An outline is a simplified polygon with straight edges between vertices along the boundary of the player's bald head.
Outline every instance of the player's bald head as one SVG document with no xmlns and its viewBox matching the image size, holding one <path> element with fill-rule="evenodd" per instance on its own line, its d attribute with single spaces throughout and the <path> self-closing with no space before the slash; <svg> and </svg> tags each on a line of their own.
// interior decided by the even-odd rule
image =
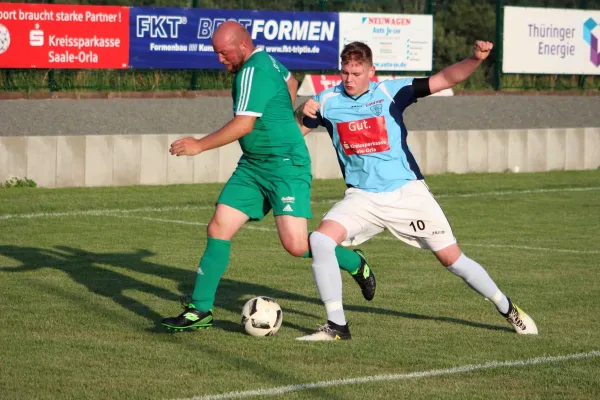
<svg viewBox="0 0 600 400">
<path fill-rule="evenodd" d="M 213 49 L 217 53 L 219 60 L 230 72 L 234 73 L 238 71 L 246 60 L 249 58 L 255 49 L 248 31 L 240 24 L 234 21 L 226 21 L 216 29 L 212 39 Z"/>
<path fill-rule="evenodd" d="M 213 43 L 226 44 L 233 45 L 237 47 L 242 44 L 251 45 L 252 41 L 249 32 L 240 24 L 234 21 L 226 21 L 220 25 L 215 31 L 213 38 Z"/>
</svg>

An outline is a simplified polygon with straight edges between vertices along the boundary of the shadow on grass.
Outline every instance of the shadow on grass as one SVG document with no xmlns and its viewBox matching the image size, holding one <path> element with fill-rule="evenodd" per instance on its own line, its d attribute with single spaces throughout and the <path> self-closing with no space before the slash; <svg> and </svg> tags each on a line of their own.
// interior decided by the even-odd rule
<svg viewBox="0 0 600 400">
<path fill-rule="evenodd" d="M 180 295 L 162 287 L 147 283 L 103 266 L 106 265 L 155 276 L 177 282 L 181 293 L 192 293 L 195 274 L 190 271 L 144 260 L 155 254 L 147 250 L 138 250 L 132 253 L 96 253 L 66 246 L 57 246 L 53 249 L 0 245 L 0 255 L 14 259 L 22 264 L 17 266 L 0 268 L 1 274 L 52 268 L 62 271 L 70 276 L 72 280 L 82 285 L 95 294 L 111 299 L 124 308 L 155 323 L 151 331 L 164 332 L 164 328 L 158 323 L 164 317 L 136 299 L 126 295 L 126 291 L 139 291 L 151 294 L 166 300 L 176 301 L 180 300 Z M 265 295 L 280 300 L 288 300 L 321 305 L 319 299 L 254 283 L 233 280 L 225 278 L 220 281 L 215 303 L 216 306 L 234 313 L 239 313 L 248 298 L 257 295 Z M 430 316 L 368 306 L 346 305 L 345 310 L 405 318 L 438 321 L 485 329 L 513 332 L 509 327 L 485 324 L 456 318 Z M 214 327 L 227 331 L 237 332 L 241 331 L 241 325 L 232 322 L 216 320 Z M 284 326 L 306 333 L 312 332 L 314 327 L 309 328 L 284 321 Z M 284 313 L 294 313 L 319 319 L 319 316 L 284 307 Z M 174 310 L 174 316 L 181 310 Z"/>
</svg>

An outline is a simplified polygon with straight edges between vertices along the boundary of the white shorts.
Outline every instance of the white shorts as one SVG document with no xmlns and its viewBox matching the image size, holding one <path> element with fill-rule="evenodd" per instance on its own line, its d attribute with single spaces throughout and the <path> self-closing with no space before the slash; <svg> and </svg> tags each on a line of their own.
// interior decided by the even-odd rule
<svg viewBox="0 0 600 400">
<path fill-rule="evenodd" d="M 392 192 L 373 193 L 354 188 L 346 189 L 344 199 L 334 205 L 330 211 L 324 216 L 323 220 L 333 220 L 344 226 L 348 233 L 343 246 L 358 245 L 368 240 L 387 229 L 396 237 L 412 246 L 438 251 L 457 242 L 449 223 L 441 208 L 423 180 L 415 180 Z"/>
</svg>

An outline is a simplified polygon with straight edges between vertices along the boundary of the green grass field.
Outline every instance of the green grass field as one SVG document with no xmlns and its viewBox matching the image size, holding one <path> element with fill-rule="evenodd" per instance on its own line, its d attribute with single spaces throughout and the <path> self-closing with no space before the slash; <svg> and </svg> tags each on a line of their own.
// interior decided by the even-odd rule
<svg viewBox="0 0 600 400">
<path fill-rule="evenodd" d="M 299 343 L 293 339 L 312 331 L 326 319 L 312 279 L 310 262 L 287 255 L 278 242 L 272 217 L 248 225 L 234 238 L 230 266 L 221 282 L 215 305 L 215 327 L 206 330 L 172 335 L 156 325 L 162 317 L 180 314 L 179 296 L 192 292 L 197 264 L 206 243 L 206 227 L 221 185 L 59 189 L 0 189 L 0 399 L 176 399 L 276 398 L 297 399 L 600 399 L 600 171 L 527 174 L 486 174 L 430 176 L 427 182 L 442 205 L 466 254 L 484 265 L 501 289 L 536 320 L 540 336 L 517 336 L 494 309 L 456 277 L 442 268 L 430 253 L 404 245 L 386 233 L 363 245 L 378 279 L 378 291 L 373 302 L 365 302 L 353 280 L 344 274 L 344 301 L 354 340 L 346 342 Z M 239 323 L 242 304 L 255 295 L 273 296 L 284 309 L 284 325 L 275 337 L 254 338 L 244 334 Z M 322 214 L 343 194 L 343 181 L 315 181 L 313 196 L 315 218 L 309 225 L 314 230 Z"/>
</svg>

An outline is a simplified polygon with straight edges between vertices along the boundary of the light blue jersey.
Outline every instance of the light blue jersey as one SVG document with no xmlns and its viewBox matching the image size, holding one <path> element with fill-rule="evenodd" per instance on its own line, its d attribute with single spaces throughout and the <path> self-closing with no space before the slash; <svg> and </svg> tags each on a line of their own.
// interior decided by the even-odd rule
<svg viewBox="0 0 600 400">
<path fill-rule="evenodd" d="M 318 93 L 313 99 L 319 102 L 321 106 L 317 120 L 305 121 L 304 126 L 315 128 L 317 124 L 325 127 L 329 133 L 337 153 L 338 160 L 347 185 L 370 192 L 388 192 L 396 190 L 412 180 L 424 179 L 406 141 L 408 132 L 403 122 L 402 114 L 406 107 L 416 101 L 413 88 L 413 78 L 370 82 L 368 91 L 361 96 L 351 97 L 346 94 L 342 84 Z"/>
</svg>

